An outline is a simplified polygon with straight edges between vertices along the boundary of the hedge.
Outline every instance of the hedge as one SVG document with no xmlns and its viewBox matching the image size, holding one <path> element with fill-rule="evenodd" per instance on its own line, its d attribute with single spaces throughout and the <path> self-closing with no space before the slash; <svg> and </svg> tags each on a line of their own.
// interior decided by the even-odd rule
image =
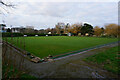
<svg viewBox="0 0 120 80">
<path fill-rule="evenodd" d="M 25 35 L 30 36 L 34 36 L 36 35 L 40 36 L 44 36 L 48 35 L 49 36 L 67 36 L 67 34 L 46 34 L 34 33 L 23 33 L 25 34 L 21 33 L 2 33 L 2 37 L 12 37 L 10 36 L 15 37 L 20 37 Z"/>
<path fill-rule="evenodd" d="M 23 36 L 23 34 L 21 33 L 2 33 L 2 37 L 12 37 L 10 36 L 14 37 Z"/>
</svg>

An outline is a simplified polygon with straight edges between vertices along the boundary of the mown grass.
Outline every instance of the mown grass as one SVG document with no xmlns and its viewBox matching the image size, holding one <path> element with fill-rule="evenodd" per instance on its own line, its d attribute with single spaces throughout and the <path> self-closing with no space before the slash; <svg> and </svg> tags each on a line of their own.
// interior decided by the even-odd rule
<svg viewBox="0 0 120 80">
<path fill-rule="evenodd" d="M 86 61 L 94 64 L 95 63 L 101 66 L 103 66 L 103 68 L 114 73 L 119 74 L 120 74 L 119 64 L 120 60 L 120 50 L 118 49 L 118 45 L 117 47 L 114 47 L 107 50 L 103 52 L 101 52 L 99 53 L 86 58 L 87 59 L 83 59 Z"/>
<path fill-rule="evenodd" d="M 91 47 L 98 45 L 104 44 L 117 41 L 119 39 L 115 38 L 104 38 L 88 37 L 76 37 L 60 36 L 49 36 L 47 37 L 24 37 L 26 38 L 20 37 L 14 37 L 13 39 L 9 38 L 8 37 L 8 41 L 15 45 L 15 46 L 19 46 L 17 47 L 24 49 L 24 40 L 25 42 L 25 50 L 36 56 L 40 57 L 41 58 L 45 57 L 49 55 L 53 55 L 53 56 L 66 53 L 69 52 L 78 50 Z"/>
</svg>

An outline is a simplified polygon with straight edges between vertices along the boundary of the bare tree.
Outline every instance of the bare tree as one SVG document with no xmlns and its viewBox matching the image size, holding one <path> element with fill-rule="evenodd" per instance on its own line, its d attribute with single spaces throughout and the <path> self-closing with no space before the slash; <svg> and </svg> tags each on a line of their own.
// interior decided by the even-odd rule
<svg viewBox="0 0 120 80">
<path fill-rule="evenodd" d="M 57 24 L 56 26 L 55 24 L 56 31 L 57 29 L 57 34 L 62 34 L 64 31 L 65 23 L 60 22 L 58 23 Z"/>
<path fill-rule="evenodd" d="M 15 5 L 11 2 L 3 0 L 0 0 L 0 14 L 4 14 L 4 12 L 5 12 L 9 13 L 8 8 L 15 8 Z"/>
<path fill-rule="evenodd" d="M 14 8 L 14 5 L 10 3 L 6 3 L 2 0 L 0 0 L 0 3 L 5 6 Z"/>
<path fill-rule="evenodd" d="M 34 33 L 34 26 L 26 26 L 25 33 Z"/>
</svg>

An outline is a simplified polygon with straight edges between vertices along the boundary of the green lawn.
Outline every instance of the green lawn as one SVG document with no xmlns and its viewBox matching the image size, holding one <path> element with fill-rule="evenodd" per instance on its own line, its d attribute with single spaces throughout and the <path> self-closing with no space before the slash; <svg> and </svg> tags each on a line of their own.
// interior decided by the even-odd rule
<svg viewBox="0 0 120 80">
<path fill-rule="evenodd" d="M 104 38 L 88 37 L 76 37 L 60 36 L 51 36 L 47 37 L 43 36 L 45 37 L 24 37 L 26 38 L 21 37 L 17 38 L 19 37 L 15 37 L 12 41 L 12 43 L 21 48 L 23 48 L 23 46 L 21 46 L 23 40 L 25 40 L 26 47 L 25 50 L 26 50 L 32 54 L 33 54 L 41 58 L 48 56 L 49 54 L 52 55 L 57 55 L 73 51 L 78 50 L 85 48 L 93 47 L 94 46 L 108 43 L 117 41 L 119 39 L 115 38 Z M 11 38 L 8 38 L 8 41 L 11 42 Z"/>
<path fill-rule="evenodd" d="M 120 74 L 119 70 L 120 72 L 119 66 L 120 58 L 119 60 L 120 54 L 120 50 L 118 49 L 118 45 L 117 47 L 114 47 L 107 50 L 103 52 L 101 52 L 97 54 L 91 56 L 85 59 L 85 61 L 90 62 L 88 63 L 92 62 L 94 64 L 95 63 L 99 65 L 102 65 L 104 69 L 105 69 L 112 72 L 118 74 L 116 73 Z"/>
</svg>

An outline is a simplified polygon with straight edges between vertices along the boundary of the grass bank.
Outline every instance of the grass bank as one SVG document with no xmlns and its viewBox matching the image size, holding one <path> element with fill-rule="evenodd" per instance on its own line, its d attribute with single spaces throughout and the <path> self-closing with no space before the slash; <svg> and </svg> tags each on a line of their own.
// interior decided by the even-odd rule
<svg viewBox="0 0 120 80">
<path fill-rule="evenodd" d="M 103 68 L 116 74 L 120 74 L 119 61 L 120 63 L 120 50 L 118 49 L 118 45 L 117 47 L 114 47 L 107 50 L 103 52 L 100 52 L 96 54 L 86 58 L 85 60 L 84 58 L 85 61 L 90 63 L 99 65 L 103 67 Z"/>
</svg>

